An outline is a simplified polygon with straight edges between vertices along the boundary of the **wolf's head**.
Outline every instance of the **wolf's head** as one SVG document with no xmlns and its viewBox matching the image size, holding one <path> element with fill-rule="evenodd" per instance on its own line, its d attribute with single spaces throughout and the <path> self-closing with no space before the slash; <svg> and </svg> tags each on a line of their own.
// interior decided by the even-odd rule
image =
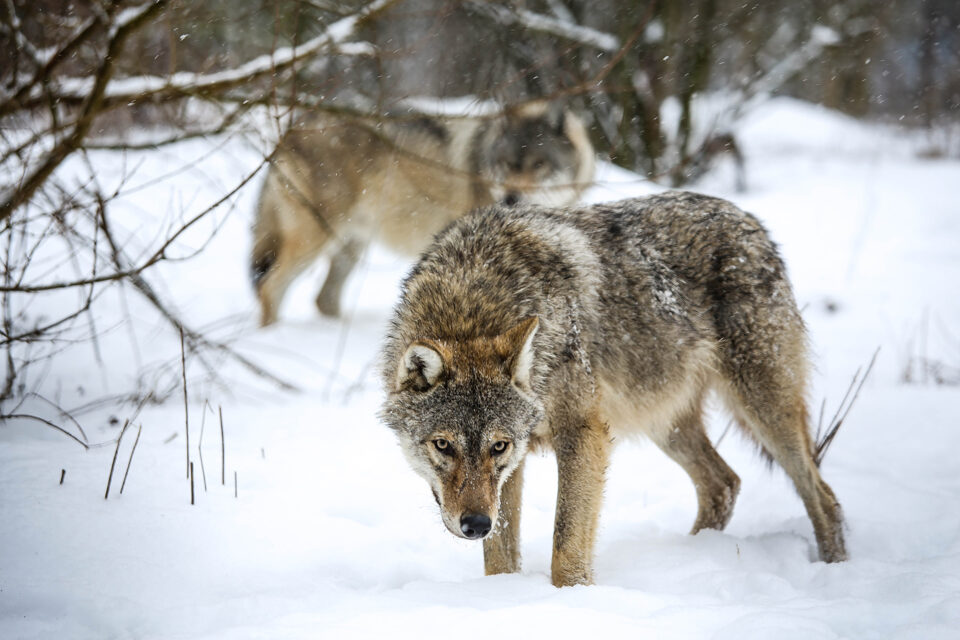
<svg viewBox="0 0 960 640">
<path fill-rule="evenodd" d="M 558 104 L 537 101 L 507 112 L 499 121 L 499 125 L 489 129 L 486 143 L 474 152 L 481 154 L 477 161 L 480 175 L 487 181 L 493 202 L 511 205 L 521 202 L 551 206 L 562 206 L 574 203 L 583 189 L 593 180 L 594 166 L 593 150 L 587 132 L 578 117 Z"/>
<path fill-rule="evenodd" d="M 392 386 L 381 415 L 397 434 L 404 453 L 414 470 L 427 480 L 439 505 L 444 524 L 456 536 L 472 539 L 484 538 L 495 526 L 499 510 L 500 488 L 526 454 L 530 433 L 543 417 L 543 409 L 531 387 L 533 340 L 538 324 L 537 317 L 531 317 L 498 336 L 462 341 L 419 339 L 408 345 L 400 356 Z"/>
</svg>

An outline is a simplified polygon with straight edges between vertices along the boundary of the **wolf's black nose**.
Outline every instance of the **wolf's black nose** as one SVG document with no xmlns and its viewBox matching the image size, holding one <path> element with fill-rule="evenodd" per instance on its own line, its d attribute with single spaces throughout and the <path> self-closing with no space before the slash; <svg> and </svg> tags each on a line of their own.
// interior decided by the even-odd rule
<svg viewBox="0 0 960 640">
<path fill-rule="evenodd" d="M 520 199 L 518 194 L 512 192 L 507 194 L 503 199 L 503 204 L 507 206 L 512 206 L 518 203 Z"/>
<path fill-rule="evenodd" d="M 466 537 L 470 539 L 474 539 L 481 538 L 488 534 L 491 528 L 491 519 L 485 515 L 479 514 L 467 514 L 462 516 L 460 522 L 461 526 L 461 530 Z"/>
</svg>

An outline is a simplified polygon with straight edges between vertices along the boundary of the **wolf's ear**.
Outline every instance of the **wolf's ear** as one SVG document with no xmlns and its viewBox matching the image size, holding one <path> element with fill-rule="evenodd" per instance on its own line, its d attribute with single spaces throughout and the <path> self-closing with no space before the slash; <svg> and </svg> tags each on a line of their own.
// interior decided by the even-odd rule
<svg viewBox="0 0 960 640">
<path fill-rule="evenodd" d="M 539 320 L 537 316 L 531 316 L 501 335 L 497 338 L 501 352 L 506 356 L 512 381 L 519 387 L 527 391 L 531 391 L 531 376 L 534 356 L 532 342 L 539 326 Z"/>
<path fill-rule="evenodd" d="M 404 354 L 398 366 L 395 390 L 410 388 L 419 391 L 425 391 L 434 386 L 444 370 L 444 362 L 443 357 L 438 349 L 427 343 L 418 341 L 410 344 Z"/>
</svg>

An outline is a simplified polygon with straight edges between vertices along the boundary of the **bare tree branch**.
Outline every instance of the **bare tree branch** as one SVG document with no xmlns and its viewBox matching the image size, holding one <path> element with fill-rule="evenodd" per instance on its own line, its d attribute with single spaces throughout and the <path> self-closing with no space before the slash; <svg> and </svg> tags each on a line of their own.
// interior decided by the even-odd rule
<svg viewBox="0 0 960 640">
<path fill-rule="evenodd" d="M 98 13 L 86 21 L 61 47 L 50 53 L 44 64 L 38 67 L 30 78 L 14 90 L 12 94 L 0 103 L 0 116 L 8 115 L 22 107 L 22 102 L 28 95 L 42 81 L 51 77 L 54 70 L 59 64 L 71 56 L 81 45 L 87 41 L 102 27 L 101 14 Z M 118 1 L 112 4 L 117 5 Z"/>
<path fill-rule="evenodd" d="M 127 39 L 141 26 L 162 9 L 168 0 L 153 0 L 134 9 L 129 9 L 119 12 L 109 30 L 109 42 L 100 66 L 96 72 L 91 87 L 85 95 L 83 108 L 73 124 L 72 131 L 51 150 L 37 168 L 24 179 L 0 205 L 0 221 L 6 220 L 17 207 L 28 201 L 39 187 L 44 184 L 53 172 L 68 156 L 79 148 L 102 104 L 107 86 L 114 71 L 116 62 Z"/>
<path fill-rule="evenodd" d="M 758 100 L 764 100 L 781 87 L 796 74 L 820 56 L 827 46 L 836 45 L 842 39 L 842 35 L 833 29 L 823 25 L 814 25 L 810 36 L 805 43 L 781 59 L 763 74 L 759 79 L 748 86 L 745 92 L 741 112 L 748 110 L 753 107 Z"/>
<path fill-rule="evenodd" d="M 278 49 L 270 53 L 262 55 L 234 68 L 212 73 L 179 72 L 166 76 L 133 76 L 114 80 L 106 89 L 103 96 L 103 108 L 135 101 L 165 100 L 195 96 L 216 96 L 226 91 L 246 84 L 265 76 L 285 72 L 296 64 L 332 49 L 347 55 L 373 55 L 376 49 L 368 43 L 344 43 L 364 23 L 400 0 L 375 0 L 353 14 L 331 24 L 319 35 L 302 44 Z M 75 104 L 85 99 L 93 90 L 95 81 L 88 78 L 64 78 L 52 92 L 56 100 L 64 104 Z M 37 94 L 26 100 L 26 104 L 34 104 L 42 97 Z"/>
<path fill-rule="evenodd" d="M 31 293 L 76 287 L 99 283 L 133 278 L 158 263 L 172 258 L 167 255 L 167 251 L 183 233 L 235 195 L 241 189 L 253 179 L 259 172 L 272 158 L 272 154 L 267 157 L 236 186 L 216 201 L 183 224 L 172 234 L 145 260 L 140 265 L 133 267 L 117 266 L 121 269 L 112 273 L 77 280 L 52 283 L 44 285 L 25 285 L 21 284 L 0 286 L 0 292 L 10 292 Z M 116 251 L 117 245 L 113 242 L 108 229 L 106 229 L 108 240 Z"/>
<path fill-rule="evenodd" d="M 521 26 L 528 30 L 550 34 L 610 53 L 618 51 L 621 46 L 619 39 L 615 36 L 587 27 L 534 12 L 515 6 L 506 6 L 489 2 L 470 0 L 468 3 L 472 9 L 495 20 L 500 24 Z"/>
<path fill-rule="evenodd" d="M 180 131 L 176 134 L 160 139 L 138 143 L 125 142 L 111 143 L 100 143 L 88 142 L 83 145 L 86 150 L 101 150 L 124 151 L 151 150 L 189 140 L 208 137 L 224 133 L 237 123 L 243 115 L 247 113 L 252 105 L 251 103 L 243 104 L 241 103 L 227 113 L 217 124 L 201 129 Z"/>
</svg>

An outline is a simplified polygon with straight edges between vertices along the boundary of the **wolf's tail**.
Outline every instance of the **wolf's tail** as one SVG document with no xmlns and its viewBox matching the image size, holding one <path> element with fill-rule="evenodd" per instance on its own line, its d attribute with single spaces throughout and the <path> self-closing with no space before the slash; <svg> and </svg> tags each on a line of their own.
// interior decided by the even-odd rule
<svg viewBox="0 0 960 640">
<path fill-rule="evenodd" d="M 254 288 L 258 290 L 261 283 L 277 260 L 277 254 L 278 240 L 277 236 L 271 233 L 258 234 L 255 240 L 250 263 L 250 276 Z"/>
<path fill-rule="evenodd" d="M 276 230 L 277 223 L 276 214 L 272 207 L 267 205 L 270 199 L 268 191 L 273 187 L 269 173 L 259 196 L 253 229 L 254 243 L 250 261 L 250 277 L 254 288 L 258 291 L 262 281 L 276 262 L 281 239 Z"/>
</svg>

